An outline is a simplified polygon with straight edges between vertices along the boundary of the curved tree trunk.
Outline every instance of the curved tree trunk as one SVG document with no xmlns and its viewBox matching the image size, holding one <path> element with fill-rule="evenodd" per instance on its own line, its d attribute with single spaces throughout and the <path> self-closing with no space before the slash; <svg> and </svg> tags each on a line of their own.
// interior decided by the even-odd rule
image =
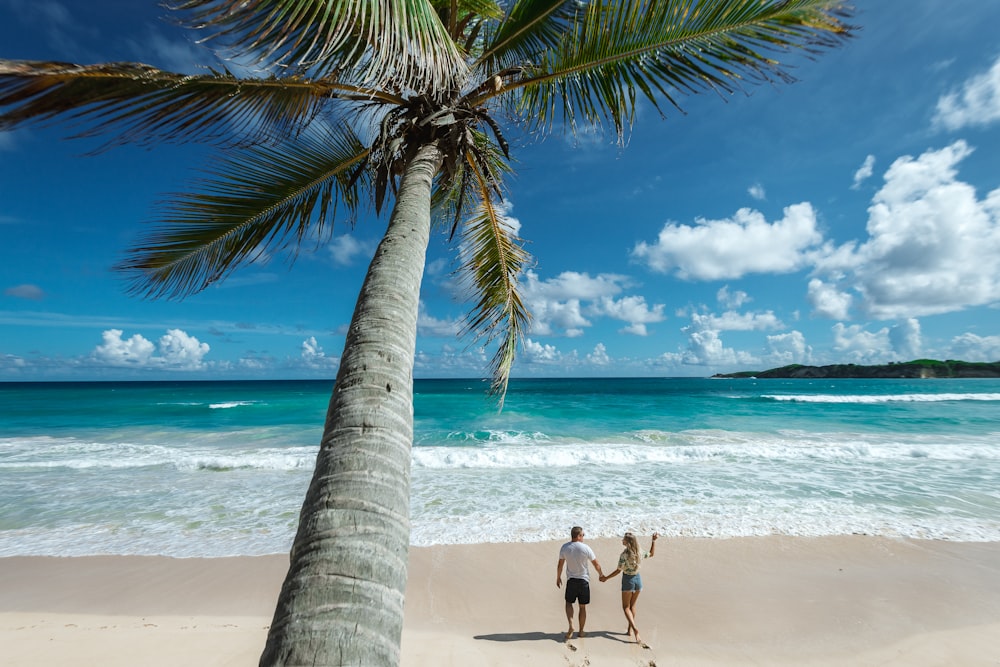
<svg viewBox="0 0 1000 667">
<path fill-rule="evenodd" d="M 410 471 L 413 428 L 412 377 L 420 287 L 429 237 L 431 182 L 441 163 L 441 152 L 435 143 L 421 148 L 404 173 L 388 228 L 371 263 L 355 309 L 330 404 L 315 471 L 304 502 L 286 576 L 260 662 L 260 666 L 393 665 L 399 664 L 409 541 Z"/>
</svg>

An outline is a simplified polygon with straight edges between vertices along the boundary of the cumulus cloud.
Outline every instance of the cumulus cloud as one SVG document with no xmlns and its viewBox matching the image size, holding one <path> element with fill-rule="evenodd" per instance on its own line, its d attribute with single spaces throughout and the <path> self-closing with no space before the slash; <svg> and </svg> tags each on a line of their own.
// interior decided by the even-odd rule
<svg viewBox="0 0 1000 667">
<path fill-rule="evenodd" d="M 526 361 L 532 363 L 545 363 L 550 364 L 559 362 L 562 358 L 562 355 L 555 346 L 548 344 L 542 344 L 529 338 L 524 340 L 523 351 Z"/>
<path fill-rule="evenodd" d="M 796 329 L 790 332 L 766 336 L 769 350 L 768 359 L 777 366 L 782 366 L 792 364 L 810 364 L 812 360 L 812 349 L 806 342 L 804 335 Z"/>
<path fill-rule="evenodd" d="M 966 333 L 952 338 L 951 345 L 953 351 L 952 358 L 978 362 L 991 362 L 1000 361 L 1000 335 L 982 337 L 972 333 Z"/>
<path fill-rule="evenodd" d="M 330 255 L 336 265 L 341 266 L 352 266 L 358 258 L 367 258 L 373 255 L 375 247 L 374 243 L 366 241 L 359 241 L 355 236 L 348 234 L 339 235 L 334 237 L 328 247 Z"/>
<path fill-rule="evenodd" d="M 588 363 L 598 366 L 608 366 L 612 361 L 607 352 L 606 347 L 603 343 L 597 343 L 590 354 L 587 355 L 586 359 Z"/>
<path fill-rule="evenodd" d="M 718 366 L 751 365 L 757 363 L 757 359 L 750 353 L 725 347 L 717 331 L 709 330 L 700 330 L 693 326 L 682 329 L 688 334 L 688 346 L 686 351 L 682 356 L 682 362 L 691 365 Z"/>
<path fill-rule="evenodd" d="M 834 350 L 839 353 L 840 357 L 848 362 L 866 364 L 883 363 L 892 357 L 888 328 L 883 328 L 876 332 L 865 331 L 860 325 L 846 325 L 838 322 L 832 329 L 834 336 Z"/>
<path fill-rule="evenodd" d="M 849 312 L 853 297 L 849 294 L 840 290 L 834 285 L 826 283 L 819 279 L 811 279 L 808 285 L 807 297 L 813 308 L 816 315 L 832 319 L 844 320 L 849 319 Z"/>
<path fill-rule="evenodd" d="M 918 320 L 914 318 L 909 318 L 889 328 L 889 342 L 900 360 L 910 360 L 920 357 L 922 348 L 921 328 Z"/>
<path fill-rule="evenodd" d="M 314 369 L 331 369 L 336 368 L 339 364 L 339 357 L 327 357 L 323 349 L 318 343 L 314 336 L 311 336 L 302 342 L 300 358 L 306 367 Z"/>
<path fill-rule="evenodd" d="M 624 321 L 629 325 L 619 331 L 623 333 L 629 333 L 641 336 L 648 335 L 646 324 L 663 321 L 665 317 L 663 313 L 665 307 L 663 303 L 650 307 L 642 296 L 629 296 L 618 299 L 604 296 L 594 308 L 594 312 Z"/>
<path fill-rule="evenodd" d="M 44 299 L 45 295 L 44 291 L 38 286 L 31 284 L 23 284 L 11 287 L 4 290 L 4 295 L 28 300 L 40 301 Z"/>
<path fill-rule="evenodd" d="M 854 173 L 852 189 L 858 189 L 863 182 L 872 176 L 874 169 L 875 159 L 874 155 L 868 155 L 860 168 Z"/>
<path fill-rule="evenodd" d="M 771 310 L 760 313 L 740 313 L 729 310 L 720 315 L 714 314 L 692 314 L 692 323 L 702 330 L 729 331 L 752 331 L 780 329 L 784 326 Z"/>
<path fill-rule="evenodd" d="M 165 369 L 170 370 L 196 370 L 204 367 L 203 357 L 210 351 L 209 345 L 179 329 L 168 330 L 159 340 L 158 355 L 156 345 L 138 333 L 125 340 L 121 329 L 112 329 L 102 332 L 103 343 L 95 348 L 91 354 L 91 359 L 102 364 L 116 367 Z"/>
<path fill-rule="evenodd" d="M 944 95 L 938 100 L 933 121 L 936 126 L 951 130 L 955 130 L 970 126 L 985 126 L 1000 119 L 1000 55 L 988 70 L 969 79 L 957 90 Z"/>
<path fill-rule="evenodd" d="M 766 193 L 764 187 L 758 183 L 753 185 L 748 188 L 748 192 L 753 199 L 760 200 L 766 200 Z"/>
<path fill-rule="evenodd" d="M 867 226 L 868 239 L 862 244 L 848 244 L 817 258 L 816 271 L 827 280 L 810 283 L 810 297 L 819 314 L 841 318 L 845 317 L 849 291 L 857 292 L 864 312 L 879 319 L 898 319 L 951 312 L 970 307 L 996 303 L 1000 288 L 1000 189 L 992 191 L 980 201 L 973 186 L 957 179 L 957 165 L 973 151 L 964 141 L 957 141 L 942 149 L 928 151 L 915 159 L 907 155 L 896 160 L 885 173 L 885 183 L 872 199 Z"/>
<path fill-rule="evenodd" d="M 695 226 L 667 223 L 661 230 L 656 241 L 651 243 L 638 242 L 631 255 L 657 273 L 672 273 L 686 280 L 714 280 L 739 278 L 751 273 L 786 273 L 795 271 L 805 266 L 809 258 L 809 251 L 815 249 L 822 240 L 814 210 L 808 202 L 785 207 L 783 218 L 772 223 L 767 221 L 762 213 L 748 208 L 740 209 L 731 219 L 719 220 L 697 219 Z"/>
<path fill-rule="evenodd" d="M 728 285 L 719 289 L 716 294 L 717 301 L 725 307 L 732 309 L 738 308 L 742 306 L 746 303 L 752 300 L 746 292 L 739 290 L 731 292 Z"/>
<path fill-rule="evenodd" d="M 453 338 L 459 334 L 462 327 L 461 323 L 454 320 L 445 320 L 434 318 L 427 312 L 425 303 L 420 300 L 417 325 L 418 327 L 418 335 L 423 336 L 444 337 Z"/>
<path fill-rule="evenodd" d="M 584 302 L 600 303 L 602 299 L 613 297 L 621 293 L 630 282 L 625 276 L 610 274 L 591 276 L 587 273 L 565 272 L 550 280 L 542 280 L 535 271 L 528 270 L 523 281 L 523 293 L 526 306 L 533 316 L 531 332 L 537 335 L 555 335 L 560 334 L 570 337 L 582 335 L 584 328 L 593 325 L 584 314 Z M 591 312 L 597 316 L 602 312 L 598 309 Z"/>
<path fill-rule="evenodd" d="M 202 343 L 196 338 L 179 329 L 172 329 L 159 339 L 159 349 L 164 365 L 175 368 L 188 369 L 196 369 L 203 367 L 203 358 L 210 350 L 208 343 Z"/>
</svg>

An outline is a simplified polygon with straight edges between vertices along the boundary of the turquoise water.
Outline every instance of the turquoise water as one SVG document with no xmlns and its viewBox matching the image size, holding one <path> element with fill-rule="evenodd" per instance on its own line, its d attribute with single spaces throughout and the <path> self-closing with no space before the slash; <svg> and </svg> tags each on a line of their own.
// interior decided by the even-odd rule
<svg viewBox="0 0 1000 667">
<path fill-rule="evenodd" d="M 562 539 L 572 524 L 584 525 L 592 537 L 618 535 L 625 530 L 695 536 L 871 534 L 957 540 L 1000 541 L 1000 380 L 729 380 L 683 379 L 514 380 L 502 413 L 485 394 L 486 383 L 476 380 L 416 380 L 411 539 L 415 545 Z M 176 556 L 212 556 L 287 552 L 312 466 L 332 383 L 323 381 L 274 382 L 64 383 L 0 384 L 0 555 L 162 554 Z"/>
</svg>

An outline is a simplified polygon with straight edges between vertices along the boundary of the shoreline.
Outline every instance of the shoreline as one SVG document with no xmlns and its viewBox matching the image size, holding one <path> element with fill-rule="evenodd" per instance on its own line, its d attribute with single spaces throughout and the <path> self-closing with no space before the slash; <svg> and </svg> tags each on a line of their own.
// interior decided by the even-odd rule
<svg viewBox="0 0 1000 667">
<path fill-rule="evenodd" d="M 561 591 L 555 587 L 555 568 L 560 542 L 411 547 L 401 664 L 410 667 L 450 665 L 679 665 L 699 667 L 754 664 L 782 666 L 931 665 L 995 666 L 1000 664 L 1000 542 L 957 542 L 864 536 L 804 537 L 771 536 L 736 538 L 660 538 L 656 557 L 643 563 L 644 591 L 639 601 L 637 623 L 650 650 L 626 642 L 617 579 L 603 584 L 594 577 L 586 638 L 564 642 L 565 620 Z M 0 635 L 7 665 L 150 665 L 198 664 L 206 667 L 257 664 L 287 563 L 287 555 L 181 559 L 155 556 L 0 557 Z M 588 540 L 606 571 L 613 571 L 621 547 L 619 539 Z"/>
</svg>

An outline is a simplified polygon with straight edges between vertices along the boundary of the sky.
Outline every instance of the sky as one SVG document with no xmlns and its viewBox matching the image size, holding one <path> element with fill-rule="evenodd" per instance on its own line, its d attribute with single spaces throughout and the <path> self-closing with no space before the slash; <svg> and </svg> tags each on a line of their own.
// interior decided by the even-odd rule
<svg viewBox="0 0 1000 667">
<path fill-rule="evenodd" d="M 1000 2 L 977 0 L 858 0 L 853 21 L 860 29 L 845 45 L 812 59 L 786 54 L 795 83 L 752 85 L 732 95 L 711 92 L 679 98 L 681 109 L 643 104 L 623 146 L 601 131 L 527 136 L 509 131 L 517 175 L 509 181 L 504 210 L 533 258 L 521 281 L 533 322 L 512 372 L 515 377 L 694 377 L 792 364 L 879 363 L 925 358 L 1000 361 L 1000 90 Z M 180 301 L 132 297 L 114 266 L 156 217 L 157 207 L 177 192 L 187 191 L 213 153 L 203 145 L 122 146 L 90 156 L 96 142 L 70 139 L 71 126 L 17 128 L 0 135 L 0 381 L 333 378 L 364 271 L 387 221 L 369 214 L 335 227 L 331 242 L 240 269 L 223 282 Z M 137 61 L 188 74 L 219 61 L 190 34 L 162 19 L 165 10 L 147 0 L 0 0 L 0 58 L 78 62 Z M 453 277 L 459 247 L 442 232 L 433 235 L 422 287 L 415 378 L 484 377 L 491 353 L 460 333 L 470 304 Z"/>
</svg>

